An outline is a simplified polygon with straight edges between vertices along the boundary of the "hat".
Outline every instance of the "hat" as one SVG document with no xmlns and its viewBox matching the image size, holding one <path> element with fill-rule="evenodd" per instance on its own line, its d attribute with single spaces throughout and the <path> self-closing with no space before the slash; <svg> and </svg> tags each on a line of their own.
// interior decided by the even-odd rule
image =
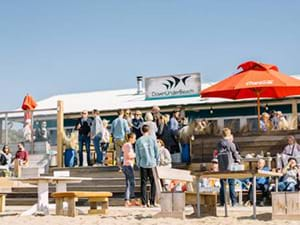
<svg viewBox="0 0 300 225">
<path fill-rule="evenodd" d="M 216 158 L 215 158 L 211 160 L 211 163 L 218 163 L 218 159 Z"/>
</svg>

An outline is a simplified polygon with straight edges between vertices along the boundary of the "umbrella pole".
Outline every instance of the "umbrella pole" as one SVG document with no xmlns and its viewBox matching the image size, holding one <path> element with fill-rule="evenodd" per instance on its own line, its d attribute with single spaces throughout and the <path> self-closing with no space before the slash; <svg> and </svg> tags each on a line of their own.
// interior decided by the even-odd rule
<svg viewBox="0 0 300 225">
<path fill-rule="evenodd" d="M 257 107 L 258 121 L 257 120 L 258 124 L 258 130 L 259 132 L 261 128 L 260 125 L 260 93 L 257 93 Z"/>
</svg>

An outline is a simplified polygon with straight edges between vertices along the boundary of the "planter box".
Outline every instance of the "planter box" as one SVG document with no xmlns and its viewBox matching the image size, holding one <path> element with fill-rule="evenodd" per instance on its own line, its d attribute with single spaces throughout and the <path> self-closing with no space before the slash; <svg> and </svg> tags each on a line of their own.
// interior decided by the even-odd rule
<svg viewBox="0 0 300 225">
<path fill-rule="evenodd" d="M 272 219 L 292 219 L 299 220 L 300 218 L 300 192 L 282 192 L 278 193 L 274 192 L 273 194 L 272 192 Z"/>
</svg>

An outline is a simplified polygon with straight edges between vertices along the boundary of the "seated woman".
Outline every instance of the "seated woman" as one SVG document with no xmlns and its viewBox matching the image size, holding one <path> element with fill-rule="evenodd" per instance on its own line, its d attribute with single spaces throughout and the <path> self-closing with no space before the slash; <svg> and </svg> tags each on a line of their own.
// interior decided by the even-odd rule
<svg viewBox="0 0 300 225">
<path fill-rule="evenodd" d="M 10 149 L 8 145 L 4 145 L 2 151 L 0 153 L 0 169 L 4 169 L 9 170 L 11 168 L 12 160 L 12 155 L 10 151 Z"/>
<path fill-rule="evenodd" d="M 267 199 L 269 195 L 269 178 L 261 177 L 256 179 L 256 190 L 261 190 L 262 192 L 262 197 L 259 204 L 260 206 L 264 206 Z M 248 196 L 248 200 L 245 205 L 248 205 L 253 204 L 253 181 L 252 179 L 248 179 L 247 178 L 246 183 L 249 187 Z M 265 165 L 266 163 L 264 159 L 259 159 L 257 163 L 257 169 L 259 170 L 270 171 L 270 168 Z"/>
<path fill-rule="evenodd" d="M 262 113 L 260 121 L 260 127 L 261 131 L 264 131 L 265 132 L 272 129 L 272 124 L 270 120 L 270 115 L 268 113 L 264 112 L 265 113 Z"/>
<path fill-rule="evenodd" d="M 287 166 L 282 171 L 284 175 L 279 183 L 278 187 L 279 191 L 291 191 L 291 192 L 295 191 L 298 183 L 299 175 L 300 171 L 298 165 L 297 167 L 297 162 L 295 158 L 289 158 Z"/>
</svg>

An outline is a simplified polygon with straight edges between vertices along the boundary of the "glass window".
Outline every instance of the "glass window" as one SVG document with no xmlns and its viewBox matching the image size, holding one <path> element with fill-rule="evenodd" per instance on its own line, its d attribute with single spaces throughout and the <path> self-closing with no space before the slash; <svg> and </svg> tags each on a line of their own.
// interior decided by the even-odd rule
<svg viewBox="0 0 300 225">
<path fill-rule="evenodd" d="M 247 126 L 249 131 L 257 131 L 258 129 L 258 125 L 257 118 L 248 118 L 247 121 Z"/>
<path fill-rule="evenodd" d="M 224 127 L 226 127 L 230 129 L 231 129 L 232 132 L 235 133 L 240 131 L 240 119 L 224 119 Z"/>
</svg>

